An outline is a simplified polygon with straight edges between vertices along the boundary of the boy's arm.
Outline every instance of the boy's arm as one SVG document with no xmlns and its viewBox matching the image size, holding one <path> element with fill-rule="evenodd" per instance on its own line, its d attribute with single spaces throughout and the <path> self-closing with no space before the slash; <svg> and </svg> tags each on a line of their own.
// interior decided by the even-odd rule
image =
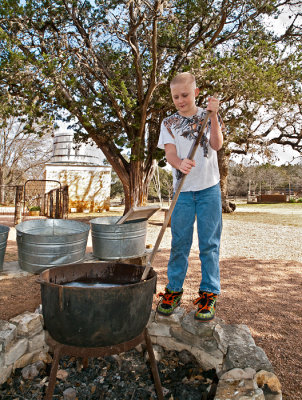
<svg viewBox="0 0 302 400">
<path fill-rule="evenodd" d="M 210 97 L 208 103 L 207 110 L 212 112 L 210 116 L 211 123 L 210 138 L 210 144 L 213 150 L 217 151 L 221 149 L 223 142 L 223 137 L 221 127 L 218 118 L 219 100 L 214 97 Z"/>
<path fill-rule="evenodd" d="M 176 146 L 171 143 L 167 143 L 169 144 L 165 144 L 165 150 L 166 158 L 169 164 L 176 169 L 180 170 L 183 174 L 188 174 L 193 166 L 195 166 L 195 160 L 190 160 L 186 158 L 184 159 L 179 158 L 177 154 Z"/>
</svg>

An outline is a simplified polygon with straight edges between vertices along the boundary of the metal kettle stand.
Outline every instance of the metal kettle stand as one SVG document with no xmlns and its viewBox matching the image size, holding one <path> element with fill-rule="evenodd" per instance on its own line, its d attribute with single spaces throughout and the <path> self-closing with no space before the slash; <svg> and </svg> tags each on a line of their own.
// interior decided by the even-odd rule
<svg viewBox="0 0 302 400">
<path fill-rule="evenodd" d="M 151 340 L 147 329 L 146 327 L 141 334 L 132 340 L 115 345 L 103 347 L 87 347 L 71 346 L 60 343 L 50 337 L 47 339 L 47 343 L 54 351 L 54 356 L 51 369 L 48 387 L 45 396 L 45 400 L 51 400 L 52 398 L 56 382 L 56 376 L 60 359 L 63 356 L 69 356 L 82 357 L 84 369 L 88 367 L 88 358 L 109 356 L 115 354 L 126 352 L 132 349 L 143 342 L 145 342 L 149 356 L 152 374 L 154 379 L 155 387 L 158 399 L 163 400 L 163 391 L 154 354 Z"/>
</svg>

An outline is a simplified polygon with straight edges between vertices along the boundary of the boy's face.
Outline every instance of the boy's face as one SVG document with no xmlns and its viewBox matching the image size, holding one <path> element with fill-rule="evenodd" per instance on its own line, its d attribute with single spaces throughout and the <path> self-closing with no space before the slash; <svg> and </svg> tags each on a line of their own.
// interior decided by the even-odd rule
<svg viewBox="0 0 302 400">
<path fill-rule="evenodd" d="M 174 104 L 180 115 L 187 117 L 193 116 L 196 113 L 197 109 L 195 102 L 195 99 L 199 92 L 199 89 L 195 87 L 195 83 L 186 82 L 182 83 L 176 83 L 171 86 L 171 93 Z"/>
</svg>

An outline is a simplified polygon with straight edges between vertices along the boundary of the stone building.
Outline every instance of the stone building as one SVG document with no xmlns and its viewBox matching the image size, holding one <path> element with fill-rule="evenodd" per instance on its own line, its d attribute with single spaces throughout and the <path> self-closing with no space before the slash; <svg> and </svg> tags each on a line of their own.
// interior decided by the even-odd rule
<svg viewBox="0 0 302 400">
<path fill-rule="evenodd" d="M 58 187 L 56 183 L 50 181 L 59 181 L 62 187 L 68 185 L 69 201 L 69 212 L 97 212 L 109 209 L 110 201 L 111 166 L 105 165 L 105 158 L 101 150 L 91 143 L 78 145 L 74 143 L 73 134 L 68 132 L 59 132 L 54 135 L 53 144 L 53 153 L 51 161 L 45 164 L 44 179 L 50 182 L 46 182 L 46 192 Z"/>
</svg>

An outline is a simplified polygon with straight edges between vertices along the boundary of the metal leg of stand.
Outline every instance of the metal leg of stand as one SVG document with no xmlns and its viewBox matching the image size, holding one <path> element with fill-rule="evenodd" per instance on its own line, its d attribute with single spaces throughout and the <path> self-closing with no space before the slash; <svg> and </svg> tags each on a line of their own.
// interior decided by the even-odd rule
<svg viewBox="0 0 302 400">
<path fill-rule="evenodd" d="M 155 358 L 151 340 L 147 328 L 138 336 L 130 341 L 111 346 L 96 348 L 87 348 L 64 345 L 57 342 L 50 338 L 48 344 L 54 348 L 54 356 L 51 369 L 48 387 L 46 393 L 45 400 L 52 400 L 56 379 L 59 361 L 62 355 L 81 357 L 84 369 L 88 367 L 88 357 L 102 357 L 114 354 L 119 354 L 128 351 L 144 341 L 145 341 L 150 361 L 152 374 L 154 379 L 157 396 L 159 400 L 164 400 L 163 392 Z"/>
<path fill-rule="evenodd" d="M 48 387 L 46 393 L 45 400 L 52 400 L 53 393 L 54 391 L 56 381 L 56 377 L 58 368 L 59 361 L 61 356 L 61 352 L 59 347 L 56 347 L 54 351 L 54 358 L 52 364 L 49 381 Z"/>
<path fill-rule="evenodd" d="M 159 400 L 163 400 L 164 399 L 162 387 L 160 379 L 156 362 L 153 350 L 152 344 L 147 328 L 146 328 L 144 332 L 145 341 L 146 343 L 147 349 L 149 356 L 151 367 L 152 372 L 155 383 L 155 385 L 157 396 Z"/>
</svg>

